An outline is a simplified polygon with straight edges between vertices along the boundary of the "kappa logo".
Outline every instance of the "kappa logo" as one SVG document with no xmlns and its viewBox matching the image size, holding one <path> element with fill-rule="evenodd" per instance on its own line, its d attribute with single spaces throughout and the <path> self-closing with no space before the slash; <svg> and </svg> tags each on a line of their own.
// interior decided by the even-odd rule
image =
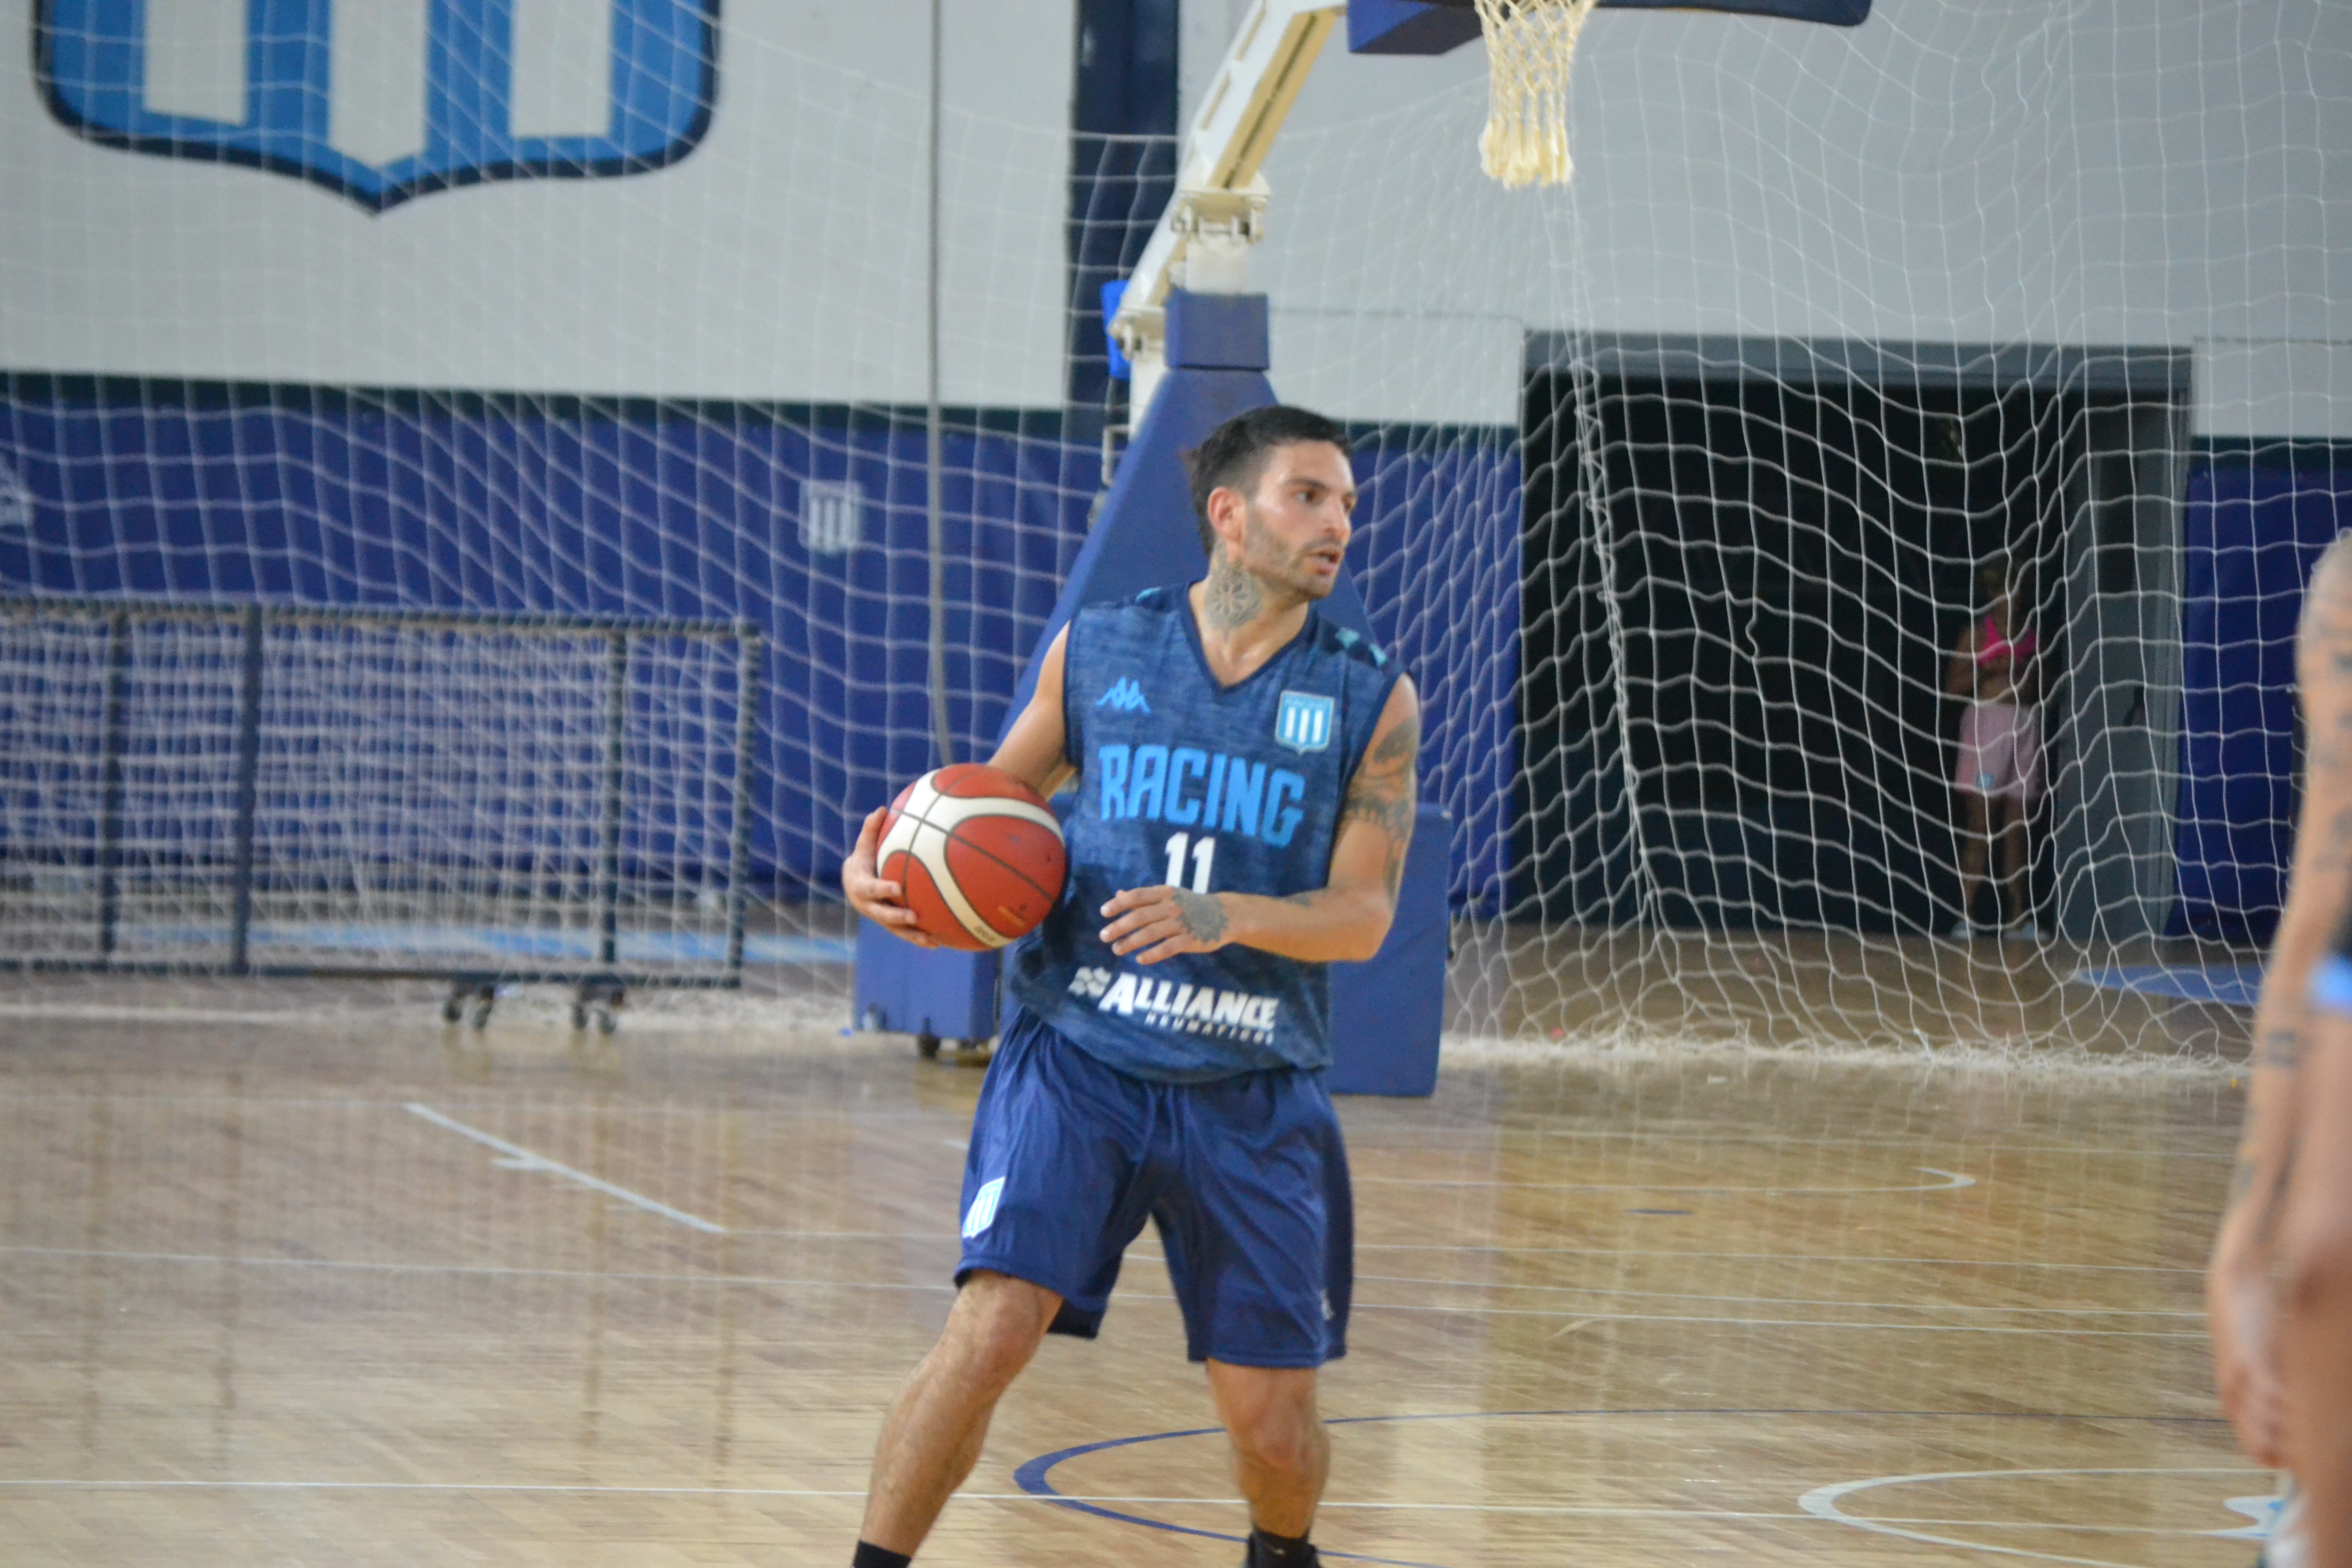
<svg viewBox="0 0 2352 1568">
<path fill-rule="evenodd" d="M 1131 679 L 1122 678 L 1116 681 L 1097 700 L 1096 707 L 1108 706 L 1116 711 L 1150 713 L 1151 710 L 1138 682 Z"/>
<path fill-rule="evenodd" d="M 313 182 L 377 213 L 425 193 L 492 180 L 615 177 L 656 170 L 685 158 L 707 134 L 716 100 L 718 0 L 35 0 L 35 71 L 51 115 L 75 133 L 95 142 L 156 156 L 243 164 Z"/>
</svg>

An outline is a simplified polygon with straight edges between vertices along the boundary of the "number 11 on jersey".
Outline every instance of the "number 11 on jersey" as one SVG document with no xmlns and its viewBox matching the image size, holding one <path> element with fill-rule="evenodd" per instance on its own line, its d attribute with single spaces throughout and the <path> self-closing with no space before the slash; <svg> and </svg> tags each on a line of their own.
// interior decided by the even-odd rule
<svg viewBox="0 0 2352 1568">
<path fill-rule="evenodd" d="M 1185 886 L 1184 868 L 1189 849 L 1192 870 L 1191 890 L 1202 894 L 1209 893 L 1215 850 L 1215 838 L 1203 835 L 1195 841 L 1191 835 L 1180 832 L 1171 836 L 1166 844 L 1168 885 L 1180 888 Z"/>
</svg>

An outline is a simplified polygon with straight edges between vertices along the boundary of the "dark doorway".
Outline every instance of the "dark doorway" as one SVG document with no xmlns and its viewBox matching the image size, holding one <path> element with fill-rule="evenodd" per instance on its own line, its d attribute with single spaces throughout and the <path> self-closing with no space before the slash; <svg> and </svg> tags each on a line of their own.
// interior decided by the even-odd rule
<svg viewBox="0 0 2352 1568">
<path fill-rule="evenodd" d="M 1528 386 L 1522 773 L 1515 915 L 1545 922 L 1940 931 L 1958 915 L 1951 768 L 1960 705 L 1944 695 L 1948 657 L 1979 605 L 1978 564 L 2006 561 L 2048 680 L 2063 672 L 2065 484 L 2086 416 L 2105 395 L 2020 384 L 1992 386 L 1559 372 L 1535 374 Z M 2046 928 L 2053 888 L 2045 821 L 2032 824 L 2032 902 Z M 1606 509 L 1582 504 L 1580 478 L 1597 479 Z"/>
</svg>

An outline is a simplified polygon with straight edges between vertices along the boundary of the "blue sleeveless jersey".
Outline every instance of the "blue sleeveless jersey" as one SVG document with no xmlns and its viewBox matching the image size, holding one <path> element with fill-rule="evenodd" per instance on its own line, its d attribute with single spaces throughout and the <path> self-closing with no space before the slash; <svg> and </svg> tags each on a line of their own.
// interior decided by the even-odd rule
<svg viewBox="0 0 2352 1568">
<path fill-rule="evenodd" d="M 1281 897 L 1327 886 L 1344 796 L 1398 675 L 1381 650 L 1311 609 L 1302 633 L 1248 679 L 1224 689 L 1210 672 L 1185 592 L 1154 588 L 1124 604 L 1082 610 L 1070 623 L 1065 652 L 1066 755 L 1080 770 L 1065 826 L 1071 866 L 1062 898 L 1042 926 L 1011 952 L 1008 983 L 1015 998 L 1081 1047 L 1115 1068 L 1158 1081 L 1204 1081 L 1267 1068 L 1326 1067 L 1330 1059 L 1326 967 L 1236 945 L 1143 966 L 1100 942 L 1101 908 L 1118 890 L 1161 885 Z"/>
</svg>

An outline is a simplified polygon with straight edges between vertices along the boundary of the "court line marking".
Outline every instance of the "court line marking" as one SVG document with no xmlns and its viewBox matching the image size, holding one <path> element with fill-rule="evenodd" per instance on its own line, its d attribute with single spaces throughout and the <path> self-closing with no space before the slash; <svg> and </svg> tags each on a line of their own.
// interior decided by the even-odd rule
<svg viewBox="0 0 2352 1568">
<path fill-rule="evenodd" d="M 2108 1272 L 2171 1273 L 2203 1277 L 2206 1269 L 2186 1266 L 2102 1265 L 2011 1259 L 1988 1259 L 1859 1255 L 1756 1254 L 1672 1249 L 1624 1249 L 1571 1247 L 1527 1247 L 1483 1244 L 1383 1244 L 1357 1240 L 1357 1252 L 1378 1250 L 1676 1258 L 1803 1263 L 1827 1263 Z"/>
<path fill-rule="evenodd" d="M 1911 1185 L 1822 1188 L 1767 1185 L 1680 1185 L 1641 1183 L 1599 1184 L 1570 1184 L 1472 1179 L 1374 1176 L 1353 1176 L 1356 1185 L 1405 1185 L 1454 1187 L 1495 1187 L 1573 1192 L 1633 1192 L 1672 1194 L 1753 1194 L 1776 1196 L 1879 1194 L 1955 1190 L 1977 1185 L 1977 1177 L 1922 1165 L 1913 1168 L 1945 1179 L 1935 1183 Z"/>
<path fill-rule="evenodd" d="M 1673 1314 L 1617 1313 L 1595 1310 L 1519 1309 L 1471 1305 L 1412 1305 L 1354 1301 L 1350 1312 L 1448 1313 L 1580 1320 L 1588 1322 L 1684 1323 L 1749 1328 L 1780 1328 L 1928 1333 L 2158 1339 L 2203 1342 L 2205 1332 L 2120 1329 L 2110 1330 L 1999 1325 L 1881 1322 Z"/>
<path fill-rule="evenodd" d="M 2089 1306 L 2050 1307 L 1946 1303 L 1896 1302 L 1831 1298 L 1788 1298 L 1727 1295 L 1699 1292 L 1640 1290 L 1617 1288 L 1381 1275 L 1357 1272 L 1353 1279 L 1470 1289 L 1717 1302 L 1739 1301 L 1781 1305 L 1814 1305 L 1903 1311 L 1990 1312 L 2044 1315 L 2138 1316 L 2205 1320 L 2203 1310 L 2143 1309 Z M 1159 1255 L 1129 1254 L 1129 1259 L 1139 1260 L 1146 1257 L 1165 1262 Z"/>
<path fill-rule="evenodd" d="M 725 1227 L 553 1160 L 445 1115 L 419 1102 L 405 1102 L 404 1109 L 424 1120 L 506 1154 L 509 1158 L 499 1163 L 502 1167 L 523 1172 L 552 1174 L 709 1235 L 727 1235 Z"/>
<path fill-rule="evenodd" d="M 126 1251 L 17 1246 L 0 1247 L 0 1255 L 26 1255 L 138 1261 L 396 1273 L 436 1273 L 677 1285 L 803 1288 L 954 1293 L 958 1288 L 951 1282 L 877 1281 L 713 1273 L 589 1270 L 434 1262 L 356 1260 Z"/>
<path fill-rule="evenodd" d="M 1824 1416 L 2016 1420 L 2121 1420 L 2161 1424 L 2219 1422 L 2219 1418 L 2154 1416 L 2098 1417 L 2033 1412 L 1959 1412 L 1666 1407 L 1652 1409 L 1619 1409 L 1484 1411 L 1328 1417 L 1326 1426 L 1466 1420 L 1577 1417 L 1690 1416 L 1760 1417 Z M 1014 1479 L 1026 1494 L 1087 1514 L 1165 1532 L 1238 1542 L 1245 1538 L 1098 1506 L 1109 1502 L 1168 1504 L 1166 1500 L 1060 1493 L 1052 1483 L 1051 1472 L 1064 1462 L 1098 1452 L 1167 1440 L 1223 1435 L 1223 1427 L 1202 1427 L 1147 1434 L 1077 1445 L 1028 1459 L 1014 1469 Z M 1613 1517 L 1782 1520 L 1826 1517 L 1805 1500 L 1838 1488 L 1823 1488 L 1806 1494 L 1797 1513 L 1669 1509 L 1591 1510 Z M 2010 1555 L 2033 1556 L 2095 1568 L 2140 1568 L 1962 1542 L 1937 1542 Z M 1397 1560 L 1366 1557 L 1326 1549 L 1322 1556 L 1393 1564 Z M 1848 1491 L 1900 1479 L 1944 1479 L 1920 1476 L 1843 1484 Z M 2151 1473 L 2242 1473 L 2237 1467 L 2225 1471 L 2203 1469 Z M 1551 1505 L 1546 1511 L 1567 1513 L 1578 1510 L 1571 1505 Z M 1483 1504 L 1437 1505 L 1469 1511 Z M 1862 1526 L 1866 1521 L 1839 1513 L 1837 1519 Z M 2143 1472 L 2059 1471 L 2069 1474 Z M 1325 1503 L 1318 1507 L 1378 1507 Z M 1403 1564 L 1401 1568 L 1432 1568 L 1426 1564 Z"/>
<path fill-rule="evenodd" d="M 653 1273 L 519 1268 L 509 1266 L 277 1258 L 0 1246 L 0 1255 L 46 1256 L 139 1261 L 397 1273 L 433 1273 L 695 1286 L 953 1293 L 957 1288 L 950 1282 L 883 1281 L 704 1273 Z M 1352 1312 L 1425 1313 L 1577 1319 L 1586 1322 L 1646 1322 L 1895 1331 L 2202 1340 L 2202 1332 L 2169 1332 L 2147 1330 L 2097 1330 L 2021 1326 L 1795 1320 L 1721 1315 L 1618 1313 L 1583 1310 L 1513 1309 L 1472 1303 L 1423 1304 L 1356 1301 Z M 1173 1295 L 1129 1289 L 1118 1298 L 1130 1301 L 1171 1302 Z M 1871 1308 L 1874 1303 L 1832 1302 L 1826 1304 Z M 2118 1315 L 2084 1308 L 2086 1316 Z M 2073 1309 L 2012 1310 L 2058 1311 Z"/>
<path fill-rule="evenodd" d="M 864 1500 L 866 1490 L 804 1489 L 543 1483 L 426 1482 L 264 1479 L 107 1479 L 27 1478 L 0 1479 L 0 1489 L 100 1490 L 194 1489 L 226 1490 L 323 1490 L 714 1496 Z M 1587 1505 L 1391 1501 L 1336 1501 L 1326 1499 L 1318 1503 L 1318 1510 L 1480 1512 L 1598 1517 L 1801 1521 L 1808 1516 L 1793 1511 L 1641 1508 Z M 1069 1502 L 1233 1509 L 1246 1506 L 1242 1499 L 1080 1494 L 959 1491 L 952 1495 L 955 1501 L 1065 1504 Z"/>
<path fill-rule="evenodd" d="M 839 1107 L 811 1110 L 785 1105 L 772 1106 L 658 1104 L 596 1107 L 598 1115 L 616 1117 L 648 1116 L 685 1118 L 732 1117 L 781 1121 L 821 1121 L 850 1124 L 932 1120 L 968 1127 L 969 1112 Z M 1510 1140 L 1630 1140 L 1654 1143 L 1701 1142 L 1712 1146 L 1730 1145 L 1796 1149 L 1916 1149 L 1919 1140 L 1853 1137 L 1789 1137 L 1758 1134 L 1566 1129 L 1509 1135 Z M 146 1094 L 0 1089 L 0 1103 L 56 1101 L 264 1108 L 380 1108 L 400 1102 L 373 1098 Z M 2234 1152 L 2122 1146 L 2032 1144 L 1971 1141 L 1969 1150 L 2006 1155 L 2041 1154 L 2224 1163 L 2235 1160 Z M 1427 1152 L 1433 1144 L 1423 1138 L 1385 1145 L 1382 1133 L 1361 1130 L 1348 1136 L 1350 1149 Z M 157 1022 L 212 1022 L 211 1016 L 194 1010 L 163 1009 Z M 1462 1130 L 1481 1150 L 1495 1147 L 1481 1128 Z M 350 1026 L 373 1026 L 372 1019 L 357 1015 L 349 1020 Z M 316 1017 L 299 1020 L 326 1028 Z M 278 1015 L 254 1015 L 255 1021 Z M 0 1018 L 11 1014 L 0 1005 Z M 1449 1130 L 1432 1129 L 1433 1137 Z"/>
<path fill-rule="evenodd" d="M 2127 1468 L 2052 1468 L 1924 1473 L 1866 1479 L 1814 1488 L 1800 1496 L 1798 1505 L 1808 1515 L 1869 1531 L 1920 1542 L 2091 1568 L 2143 1568 L 2139 1566 L 1953 1538 L 1906 1527 L 1915 1521 L 1849 1515 L 1837 1506 L 1840 1499 L 1859 1491 L 1899 1484 L 2032 1476 L 2215 1475 L 2256 1475 L 2270 1478 L 2275 1473 L 2242 1465 L 2227 1467 Z M 2176 1533 L 2220 1538 L 2239 1538 L 2237 1529 L 2223 1531 L 2182 1531 Z M 1978 1521 L 1925 1521 L 1966 1527 Z"/>
<path fill-rule="evenodd" d="M 724 1274 L 622 1272 L 519 1268 L 508 1266 L 110 1251 L 0 1246 L 0 1254 L 106 1258 L 121 1260 L 386 1272 L 408 1272 L 736 1287 L 953 1293 L 950 1282 L 882 1281 Z M 2202 1340 L 2202 1332 L 2169 1332 L 2148 1330 L 2096 1330 L 2022 1326 L 1796 1320 L 1726 1315 L 1606 1312 L 1585 1310 L 1515 1309 L 1472 1303 L 1416 1304 L 1357 1301 L 1351 1306 L 1354 1312 L 1425 1313 L 1577 1319 L 1588 1322 L 1647 1322 L 1895 1331 Z M 1170 1303 L 1173 1295 L 1131 1290 L 1120 1292 L 1119 1300 Z M 1826 1303 L 1871 1309 L 1876 1303 Z M 2118 1315 L 2084 1308 L 2085 1316 Z M 1905 1306 L 1904 1310 L 1933 1310 Z"/>
</svg>

